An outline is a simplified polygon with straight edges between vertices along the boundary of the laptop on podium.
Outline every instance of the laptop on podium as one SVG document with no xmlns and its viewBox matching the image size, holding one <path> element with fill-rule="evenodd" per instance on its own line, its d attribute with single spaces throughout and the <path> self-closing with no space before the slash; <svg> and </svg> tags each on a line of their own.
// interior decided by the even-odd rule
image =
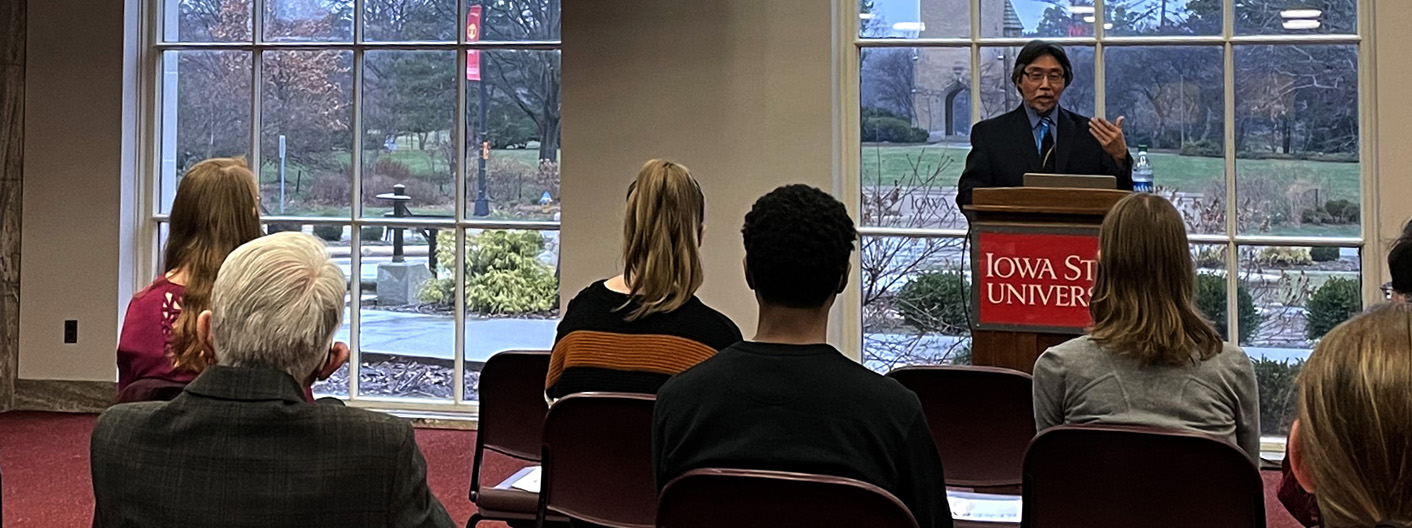
<svg viewBox="0 0 1412 528">
<path fill-rule="evenodd" d="M 1047 173 L 1025 173 L 1023 177 L 1023 187 L 1071 188 L 1108 189 L 1116 189 L 1116 177 L 1109 175 L 1051 174 Z"/>
</svg>

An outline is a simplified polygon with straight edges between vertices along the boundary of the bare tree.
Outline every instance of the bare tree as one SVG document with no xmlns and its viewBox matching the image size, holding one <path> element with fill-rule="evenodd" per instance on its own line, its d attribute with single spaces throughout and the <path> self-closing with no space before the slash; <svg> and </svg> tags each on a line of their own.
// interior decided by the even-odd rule
<svg viewBox="0 0 1412 528">
<path fill-rule="evenodd" d="M 965 265 L 961 239 L 944 237 L 865 236 L 861 242 L 860 262 L 864 341 L 863 360 L 866 365 L 881 370 L 909 364 L 935 364 L 949 361 L 969 346 L 969 339 L 960 339 L 938 346 L 942 341 L 926 330 L 905 325 L 898 312 L 896 297 L 900 289 L 919 274 L 944 270 L 957 270 Z M 964 226 L 964 220 L 944 186 L 952 184 L 943 177 L 954 161 L 944 147 L 923 148 L 916 154 L 905 154 L 905 166 L 895 178 L 883 175 L 885 161 L 882 147 L 874 147 L 869 163 L 875 163 L 879 174 L 874 181 L 864 181 L 860 223 L 865 226 L 901 228 L 935 228 Z"/>
<path fill-rule="evenodd" d="M 499 94 L 536 123 L 540 139 L 539 156 L 541 160 L 556 161 L 560 144 L 560 90 L 561 74 L 559 53 L 552 51 L 513 50 L 492 52 L 492 60 L 483 60 L 483 80 L 495 86 Z M 518 41 L 547 41 L 559 39 L 561 0 L 499 0 L 488 6 L 484 15 L 485 40 Z"/>
<path fill-rule="evenodd" d="M 875 106 L 896 114 L 915 123 L 914 95 L 916 84 L 915 68 L 916 69 L 915 51 L 905 48 L 863 48 L 861 56 L 863 87 L 867 93 L 864 106 Z"/>
</svg>

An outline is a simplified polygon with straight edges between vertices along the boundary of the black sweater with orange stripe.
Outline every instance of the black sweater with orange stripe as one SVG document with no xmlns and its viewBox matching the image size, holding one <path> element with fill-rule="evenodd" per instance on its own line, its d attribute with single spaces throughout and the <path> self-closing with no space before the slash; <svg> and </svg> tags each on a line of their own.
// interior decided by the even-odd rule
<svg viewBox="0 0 1412 528">
<path fill-rule="evenodd" d="M 654 314 L 629 322 L 623 318 L 635 308 L 626 295 L 606 288 L 605 281 L 598 281 L 582 290 L 570 301 L 558 328 L 546 382 L 546 394 L 553 399 L 580 392 L 603 391 L 655 394 L 660 386 L 672 376 L 712 356 L 718 351 L 743 340 L 739 328 L 726 316 L 707 306 L 694 296 L 685 304 L 672 312 Z"/>
</svg>

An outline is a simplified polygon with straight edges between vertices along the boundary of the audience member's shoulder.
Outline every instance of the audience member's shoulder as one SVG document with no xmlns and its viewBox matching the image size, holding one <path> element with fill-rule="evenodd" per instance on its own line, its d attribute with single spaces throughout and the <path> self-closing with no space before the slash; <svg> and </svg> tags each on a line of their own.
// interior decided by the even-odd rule
<svg viewBox="0 0 1412 528">
<path fill-rule="evenodd" d="M 738 367 L 736 359 L 741 354 L 737 347 L 742 343 L 735 343 L 721 349 L 711 356 L 675 375 L 670 378 L 668 383 L 680 380 L 687 381 L 694 381 L 700 379 L 710 379 L 714 376 L 723 375 L 729 375 Z"/>
<path fill-rule="evenodd" d="M 724 345 L 730 345 L 743 340 L 743 336 L 738 326 L 727 316 L 723 313 L 707 305 L 698 298 L 693 297 L 694 304 L 699 307 L 703 324 L 710 325 L 714 331 L 725 337 L 728 337 L 730 342 Z"/>
<path fill-rule="evenodd" d="M 873 372 L 877 380 L 873 382 L 880 397 L 876 400 L 881 404 L 885 403 L 886 407 L 894 409 L 898 412 L 905 411 L 921 411 L 920 401 L 916 394 L 896 380 Z"/>
<path fill-rule="evenodd" d="M 740 352 L 735 350 L 742 343 L 737 343 L 726 347 L 710 357 L 669 378 L 659 389 L 657 395 L 660 400 L 664 394 L 670 394 L 681 391 L 693 391 L 702 386 L 709 387 L 732 378 L 737 368 L 737 364 L 734 360 Z"/>
<path fill-rule="evenodd" d="M 124 403 L 111 406 L 100 414 L 95 424 L 93 433 L 96 438 L 102 434 L 107 434 L 132 428 L 141 427 L 144 422 L 165 406 L 169 402 L 155 401 Z"/>
<path fill-rule="evenodd" d="M 1049 348 L 1043 354 L 1043 356 L 1049 356 L 1049 360 L 1061 360 L 1084 357 L 1085 356 L 1102 352 L 1102 346 L 1095 342 L 1087 335 L 1083 335 L 1069 340 Z"/>
<path fill-rule="evenodd" d="M 1221 351 L 1215 358 L 1223 365 L 1233 369 L 1242 370 L 1249 368 L 1252 363 L 1251 359 L 1245 351 L 1239 346 L 1232 343 L 1228 342 L 1224 343 Z"/>
<path fill-rule="evenodd" d="M 380 440 L 393 444 L 399 443 L 412 434 L 412 426 L 402 419 L 385 413 L 333 404 L 312 404 L 312 415 L 339 434 L 349 435 L 362 434 L 374 441 Z"/>
<path fill-rule="evenodd" d="M 590 284 L 579 290 L 569 302 L 569 306 L 573 306 L 591 302 L 596 299 L 602 298 L 604 293 L 609 291 L 603 285 L 607 280 L 598 280 Z"/>
<path fill-rule="evenodd" d="M 858 362 L 850 359 L 835 349 L 832 354 L 823 355 L 835 367 L 828 370 L 833 373 L 834 381 L 839 386 L 858 391 L 854 396 L 876 403 L 879 407 L 920 408 L 919 401 L 914 393 L 896 380 L 879 373 Z"/>
</svg>

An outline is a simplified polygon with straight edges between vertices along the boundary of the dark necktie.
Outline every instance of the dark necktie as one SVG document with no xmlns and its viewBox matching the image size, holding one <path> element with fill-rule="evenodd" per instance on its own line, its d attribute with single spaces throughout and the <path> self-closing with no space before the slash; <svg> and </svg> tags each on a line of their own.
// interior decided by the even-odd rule
<svg viewBox="0 0 1412 528">
<path fill-rule="evenodd" d="M 1048 116 L 1041 119 L 1041 132 L 1040 153 L 1042 160 L 1042 166 L 1041 170 L 1045 172 L 1055 172 L 1055 167 L 1054 138 L 1052 130 L 1053 126 L 1052 122 Z"/>
</svg>

